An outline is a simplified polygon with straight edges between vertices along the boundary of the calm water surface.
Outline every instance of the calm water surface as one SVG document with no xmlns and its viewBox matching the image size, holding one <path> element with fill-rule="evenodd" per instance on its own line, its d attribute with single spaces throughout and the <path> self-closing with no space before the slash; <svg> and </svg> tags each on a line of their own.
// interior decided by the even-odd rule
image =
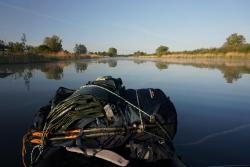
<svg viewBox="0 0 250 167">
<path fill-rule="evenodd" d="M 204 166 L 234 164 L 250 164 L 250 72 L 250 61 L 200 60 L 170 60 L 166 61 L 144 60 L 135 60 L 123 58 L 121 59 L 111 59 L 85 60 L 74 62 L 66 62 L 18 65 L 0 65 L 0 99 L 1 157 L 1 163 L 10 166 L 21 166 L 21 142 L 22 136 L 32 122 L 32 118 L 34 114 L 41 106 L 45 105 L 55 92 L 57 88 L 61 86 L 76 89 L 90 80 L 94 80 L 97 76 L 109 75 L 122 78 L 125 86 L 128 88 L 161 88 L 171 99 L 176 107 L 178 115 L 178 131 L 174 141 L 177 151 L 189 166 Z"/>
</svg>

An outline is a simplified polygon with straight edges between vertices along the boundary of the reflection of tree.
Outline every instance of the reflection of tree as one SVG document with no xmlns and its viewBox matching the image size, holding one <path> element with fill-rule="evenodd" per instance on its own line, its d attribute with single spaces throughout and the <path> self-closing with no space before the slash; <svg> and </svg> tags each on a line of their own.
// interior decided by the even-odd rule
<svg viewBox="0 0 250 167">
<path fill-rule="evenodd" d="M 33 76 L 32 72 L 30 71 L 28 71 L 24 73 L 23 78 L 25 82 L 25 84 L 27 88 L 28 92 L 30 89 L 30 80 Z"/>
<path fill-rule="evenodd" d="M 219 64 L 201 64 L 197 65 L 198 64 L 194 65 L 193 66 L 201 68 L 207 68 L 216 69 L 220 70 L 223 74 L 224 79 L 228 82 L 226 83 L 234 83 L 232 82 L 236 81 L 241 78 L 243 73 L 245 73 L 249 74 L 250 72 L 250 66 L 244 65 L 245 66 L 241 66 L 235 65 L 237 66 L 232 66 L 232 64 L 228 65 L 224 64 L 217 65 Z"/>
<path fill-rule="evenodd" d="M 145 60 L 135 59 L 132 61 L 137 64 L 141 64 L 147 62 Z"/>
<path fill-rule="evenodd" d="M 75 68 L 77 73 L 82 72 L 86 70 L 87 70 L 88 64 L 85 62 L 76 62 L 75 64 Z"/>
<path fill-rule="evenodd" d="M 0 68 L 0 78 L 4 78 L 9 77 L 16 79 L 23 78 L 24 80 L 25 85 L 27 88 L 27 90 L 30 90 L 30 81 L 33 76 L 32 71 L 33 68 L 31 66 L 27 65 L 26 64 L 26 68 L 22 68 L 25 66 L 23 65 L 1 65 Z"/>
<path fill-rule="evenodd" d="M 109 67 L 113 68 L 111 67 L 116 67 L 117 65 L 117 60 L 111 59 L 108 61 L 108 62 Z"/>
<path fill-rule="evenodd" d="M 47 78 L 50 79 L 61 80 L 63 77 L 63 68 L 65 67 L 59 64 L 48 64 L 43 68 L 40 70 L 45 73 Z"/>
<path fill-rule="evenodd" d="M 230 72 L 228 73 L 224 73 L 224 77 L 227 81 L 227 83 L 234 83 L 232 82 L 236 81 L 241 78 L 241 74 L 237 73 L 238 72 L 234 73 L 235 72 L 231 73 Z"/>
<path fill-rule="evenodd" d="M 55 79 L 57 80 L 62 79 L 63 75 L 63 68 L 71 64 L 71 62 L 60 62 L 58 63 L 39 63 L 27 64 L 7 65 L 0 65 L 0 77 L 5 78 L 7 77 L 15 79 L 15 80 L 21 78 L 24 80 L 24 83 L 28 91 L 30 88 L 31 80 L 33 76 L 34 75 L 32 71 L 35 70 L 39 70 L 45 73 L 48 80 L 49 79 Z"/>
<path fill-rule="evenodd" d="M 117 60 L 113 59 L 100 59 L 102 60 L 98 60 L 97 63 L 101 63 L 105 64 L 108 63 L 109 67 L 112 67 L 110 68 L 118 66 L 117 65 Z"/>
<path fill-rule="evenodd" d="M 161 70 L 166 69 L 168 68 L 168 64 L 166 62 L 162 62 L 158 61 L 160 62 L 155 62 L 155 66 L 159 69 Z"/>
<path fill-rule="evenodd" d="M 108 60 L 106 59 L 100 59 L 96 61 L 98 62 L 96 63 L 99 63 L 106 64 Z"/>
<path fill-rule="evenodd" d="M 200 60 L 194 59 L 169 59 L 167 60 L 159 61 L 155 62 L 155 66 L 159 69 L 167 69 L 169 64 L 176 64 L 187 65 L 199 68 L 203 68 L 216 69 L 222 72 L 225 79 L 228 83 L 234 82 L 241 78 L 242 74 L 250 74 L 250 61 L 244 61 L 240 60 L 240 61 L 224 59 L 223 60 L 211 59 L 204 59 Z M 33 70 L 37 70 L 41 71 L 45 73 L 48 79 L 54 79 L 58 80 L 63 78 L 63 69 L 67 66 L 73 62 L 59 62 L 57 63 L 45 63 L 29 64 L 7 65 L 0 65 L 0 79 L 3 78 L 24 79 L 25 84 L 28 90 L 31 84 L 31 80 L 34 75 Z M 102 63 L 107 64 L 111 67 L 117 67 L 117 59 L 98 59 L 96 63 Z M 75 67 L 77 72 L 81 72 L 87 69 L 87 62 L 76 62 Z M 140 63 L 146 60 L 140 60 L 135 63 Z"/>
<path fill-rule="evenodd" d="M 0 74 L 0 78 L 5 78 L 13 74 L 14 73 L 6 72 L 1 72 Z"/>
<path fill-rule="evenodd" d="M 225 79 L 228 83 L 232 83 L 235 81 L 236 81 L 241 78 L 242 74 L 250 74 L 250 61 L 246 61 L 230 59 L 184 59 L 173 58 L 171 59 L 166 59 L 161 62 L 165 62 L 167 64 L 176 64 L 187 65 L 199 68 L 203 68 L 216 69 L 222 72 Z M 160 68 L 164 67 L 164 63 L 157 63 L 156 61 L 155 66 L 156 64 L 157 68 L 161 67 Z"/>
<path fill-rule="evenodd" d="M 63 68 L 71 64 L 70 62 L 60 62 L 58 63 L 41 63 L 27 64 L 9 65 L 1 65 L 0 68 L 0 74 L 3 73 L 12 74 L 8 76 L 12 76 L 14 79 L 23 78 L 26 80 L 32 78 L 32 74 L 31 71 L 34 70 L 39 70 L 45 73 L 48 79 L 54 79 L 59 80 L 57 79 L 62 79 L 63 75 Z M 5 77 L 7 77 L 6 75 Z"/>
<path fill-rule="evenodd" d="M 224 74 L 225 81 L 226 79 L 227 83 L 234 83 L 232 82 L 236 81 L 242 77 L 242 74 L 247 73 L 245 74 L 250 74 L 250 66 L 232 66 L 234 67 L 230 66 L 223 66 L 218 69 Z"/>
</svg>

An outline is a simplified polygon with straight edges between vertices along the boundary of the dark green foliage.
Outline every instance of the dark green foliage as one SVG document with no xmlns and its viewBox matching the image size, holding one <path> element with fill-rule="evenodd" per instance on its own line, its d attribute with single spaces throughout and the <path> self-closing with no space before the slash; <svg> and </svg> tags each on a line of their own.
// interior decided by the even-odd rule
<svg viewBox="0 0 250 167">
<path fill-rule="evenodd" d="M 54 35 L 51 37 L 46 37 L 44 40 L 43 44 L 49 47 L 51 51 L 56 52 L 61 51 L 62 49 L 62 41 L 58 36 Z"/>
<path fill-rule="evenodd" d="M 98 55 L 103 56 L 108 56 L 108 53 L 104 51 L 103 52 L 97 51 L 99 52 L 94 52 L 92 53 Z"/>
<path fill-rule="evenodd" d="M 36 49 L 37 48 L 31 45 L 26 45 L 26 51 L 29 53 L 35 52 Z"/>
<path fill-rule="evenodd" d="M 232 48 L 239 47 L 246 43 L 246 40 L 244 36 L 236 33 L 231 34 L 228 38 L 227 38 L 225 43 L 224 43 L 222 47 Z"/>
<path fill-rule="evenodd" d="M 168 53 L 169 48 L 166 46 L 160 45 L 162 46 L 159 46 L 156 50 L 156 54 L 159 55 L 163 55 Z"/>
<path fill-rule="evenodd" d="M 250 52 L 250 44 L 249 43 L 241 45 L 238 49 L 239 52 Z"/>
<path fill-rule="evenodd" d="M 76 54 L 86 54 L 87 53 L 87 49 L 85 45 L 81 44 L 76 44 L 74 50 Z"/>
<path fill-rule="evenodd" d="M 37 52 L 48 52 L 52 51 L 51 48 L 46 45 L 39 45 L 36 49 Z"/>
<path fill-rule="evenodd" d="M 15 52 L 13 53 L 20 52 L 24 52 L 24 45 L 22 43 L 18 42 L 9 42 L 8 45 L 10 53 L 11 52 Z"/>
<path fill-rule="evenodd" d="M 135 56 L 143 56 L 147 55 L 147 53 L 139 51 L 137 51 L 132 54 Z"/>
<path fill-rule="evenodd" d="M 107 53 L 109 57 L 110 56 L 112 57 L 117 56 L 117 49 L 115 48 L 109 48 Z"/>
</svg>

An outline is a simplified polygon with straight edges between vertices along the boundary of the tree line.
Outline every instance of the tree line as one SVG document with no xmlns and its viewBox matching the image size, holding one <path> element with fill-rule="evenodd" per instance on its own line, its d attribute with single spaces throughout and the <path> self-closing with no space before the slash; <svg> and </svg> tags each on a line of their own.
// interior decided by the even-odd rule
<svg viewBox="0 0 250 167">
<path fill-rule="evenodd" d="M 5 44 L 9 51 L 9 52 L 14 53 L 19 53 L 30 52 L 34 53 L 39 52 L 39 53 L 44 52 L 56 52 L 63 51 L 62 44 L 62 38 L 61 40 L 59 36 L 54 35 L 50 37 L 45 37 L 42 44 L 41 44 L 37 46 L 27 45 L 27 39 L 25 34 L 23 33 L 21 37 L 21 38 L 20 42 L 12 42 L 12 41 Z"/>
<path fill-rule="evenodd" d="M 218 53 L 237 52 L 241 52 L 246 53 L 250 52 L 250 43 L 248 43 L 246 42 L 246 38 L 242 35 L 237 33 L 233 33 L 226 38 L 226 40 L 221 47 L 215 48 L 205 48 L 197 49 L 189 51 L 182 51 L 170 52 L 168 46 L 162 45 L 157 48 L 156 47 L 155 53 L 151 54 L 147 54 L 146 52 L 138 51 L 135 52 L 131 55 L 136 56 L 140 56 L 155 55 L 160 56 L 164 55 L 173 54 L 178 53 L 176 54 L 182 53 L 193 54 L 212 53 Z"/>
<path fill-rule="evenodd" d="M 169 47 L 165 45 L 160 46 L 155 49 L 155 53 L 151 54 L 145 53 L 147 52 L 137 51 L 130 55 L 132 56 L 140 56 L 155 55 L 159 56 L 171 54 L 177 54 L 181 53 L 188 54 L 217 53 L 237 52 L 241 52 L 246 53 L 250 52 L 250 44 L 246 42 L 246 38 L 242 35 L 237 33 L 233 33 L 226 38 L 226 40 L 221 47 L 215 48 L 205 48 L 197 49 L 189 51 L 185 50 L 186 51 L 179 51 L 171 52 L 169 51 Z M 43 44 L 41 44 L 37 46 L 27 45 L 27 39 L 25 34 L 23 33 L 19 42 L 12 42 L 4 43 L 4 41 L 0 40 L 0 44 L 1 48 L 4 46 L 7 48 L 10 53 L 49 53 L 54 52 L 52 53 L 60 52 L 69 53 L 69 51 L 63 49 L 62 44 L 62 40 L 59 36 L 55 35 L 53 35 L 50 37 L 45 37 L 42 43 Z M 104 56 L 117 56 L 117 49 L 113 47 L 110 48 L 106 51 L 90 52 L 89 53 L 87 48 L 84 44 L 78 43 L 76 43 L 74 49 L 74 54 L 78 55 L 83 54 L 88 54 L 86 53 Z"/>
<path fill-rule="evenodd" d="M 0 43 L 1 47 L 4 47 L 8 49 L 8 52 L 13 53 L 49 53 L 54 52 L 52 53 L 60 52 L 69 53 L 69 51 L 63 49 L 62 44 L 62 40 L 59 36 L 55 35 L 54 35 L 50 37 L 45 37 L 42 43 L 43 44 L 41 44 L 37 46 L 27 45 L 27 40 L 26 35 L 24 32 L 21 37 L 20 42 L 12 42 L 12 41 L 7 43 L 2 40 L 0 40 Z M 89 52 L 89 54 L 95 54 L 105 56 L 117 56 L 117 49 L 112 47 L 107 50 L 109 51 L 97 52 Z M 78 43 L 74 45 L 74 53 L 77 54 L 87 54 L 88 52 L 87 48 L 84 44 Z"/>
<path fill-rule="evenodd" d="M 93 52 L 89 52 L 89 54 L 92 54 L 104 56 L 108 56 L 112 57 L 117 56 L 117 49 L 112 47 L 107 50 L 109 51 L 103 51 Z"/>
<path fill-rule="evenodd" d="M 233 33 L 227 37 L 225 42 L 223 43 L 221 47 L 215 48 L 205 48 L 197 49 L 190 51 L 183 51 L 182 53 L 196 54 L 203 53 L 215 53 L 213 54 L 221 53 L 234 52 L 249 53 L 250 51 L 250 43 L 248 43 L 246 42 L 246 38 L 242 35 L 237 33 Z"/>
</svg>

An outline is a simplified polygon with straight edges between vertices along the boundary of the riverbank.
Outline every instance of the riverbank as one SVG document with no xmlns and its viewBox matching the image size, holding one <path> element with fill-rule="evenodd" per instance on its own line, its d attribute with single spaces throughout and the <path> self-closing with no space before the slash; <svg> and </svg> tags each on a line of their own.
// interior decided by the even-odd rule
<svg viewBox="0 0 250 167">
<path fill-rule="evenodd" d="M 18 53 L 6 55 L 4 56 L 0 56 L 0 64 L 20 64 L 37 63 L 41 63 L 58 61 L 67 60 L 71 60 L 91 58 L 102 58 L 103 56 L 92 54 L 81 54 L 77 55 L 70 53 L 60 52 L 55 53 Z"/>
<path fill-rule="evenodd" d="M 208 53 L 183 53 L 173 52 L 168 54 L 159 56 L 160 55 L 150 54 L 152 55 L 135 56 L 133 57 L 144 58 L 154 58 L 161 59 L 178 58 L 192 58 L 190 59 L 199 58 L 205 58 L 220 59 L 224 58 L 229 59 L 250 59 L 250 52 L 245 53 L 239 52 L 230 52 Z"/>
<path fill-rule="evenodd" d="M 250 59 L 245 59 L 237 58 L 239 59 L 225 58 L 174 58 L 169 58 L 171 57 L 165 58 L 149 57 L 145 58 L 139 57 L 141 58 L 133 58 L 132 60 L 137 64 L 141 64 L 147 62 L 154 62 L 156 67 L 160 70 L 167 69 L 169 68 L 169 65 L 188 66 L 199 68 L 203 68 L 210 69 L 219 70 L 223 75 L 223 76 L 227 82 L 228 83 L 232 83 L 236 81 L 240 78 L 241 78 L 243 74 L 250 74 Z"/>
</svg>

